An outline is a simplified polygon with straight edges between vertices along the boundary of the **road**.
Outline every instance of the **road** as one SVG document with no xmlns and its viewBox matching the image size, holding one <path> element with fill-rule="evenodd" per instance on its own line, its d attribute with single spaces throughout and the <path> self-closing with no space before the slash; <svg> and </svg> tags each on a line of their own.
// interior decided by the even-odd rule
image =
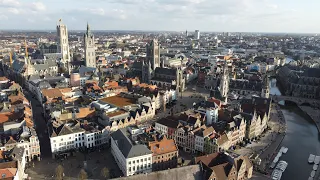
<svg viewBox="0 0 320 180">
<path fill-rule="evenodd" d="M 28 91 L 24 90 L 25 97 L 31 102 L 33 115 L 33 119 L 35 126 L 36 131 L 40 142 L 41 152 L 41 158 L 46 157 L 51 157 L 51 151 L 49 135 L 48 134 L 46 121 L 42 113 L 43 111 L 42 104 L 32 97 L 32 96 Z"/>
</svg>

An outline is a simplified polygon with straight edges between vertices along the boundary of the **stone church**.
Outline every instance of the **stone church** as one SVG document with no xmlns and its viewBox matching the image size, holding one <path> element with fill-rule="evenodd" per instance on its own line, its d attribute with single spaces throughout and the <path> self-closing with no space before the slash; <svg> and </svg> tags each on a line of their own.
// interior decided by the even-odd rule
<svg viewBox="0 0 320 180">
<path fill-rule="evenodd" d="M 185 87 L 185 79 L 183 76 L 183 72 L 180 67 L 176 68 L 170 68 L 164 67 L 164 62 L 160 60 L 160 46 L 159 42 L 154 38 L 150 43 L 146 45 L 146 54 L 147 54 L 146 58 L 140 61 L 136 61 L 131 68 L 131 72 L 128 73 L 129 76 L 136 76 L 140 77 L 141 81 L 145 83 L 156 85 L 160 88 L 171 89 L 175 89 L 180 92 L 184 91 Z"/>
</svg>

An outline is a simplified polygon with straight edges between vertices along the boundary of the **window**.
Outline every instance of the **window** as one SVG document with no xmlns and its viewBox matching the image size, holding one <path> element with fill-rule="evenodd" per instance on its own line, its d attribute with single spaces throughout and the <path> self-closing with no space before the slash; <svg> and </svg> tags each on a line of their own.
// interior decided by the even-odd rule
<svg viewBox="0 0 320 180">
<path fill-rule="evenodd" d="M 147 161 L 147 158 L 145 158 L 144 161 Z"/>
<path fill-rule="evenodd" d="M 135 160 L 133 160 L 133 164 L 135 164 Z"/>
<path fill-rule="evenodd" d="M 131 161 L 129 161 L 128 163 L 130 166 L 131 162 Z"/>
<path fill-rule="evenodd" d="M 137 160 L 137 163 L 139 163 L 139 160 Z"/>
<path fill-rule="evenodd" d="M 148 159 L 149 160 L 151 160 L 150 156 Z"/>
</svg>

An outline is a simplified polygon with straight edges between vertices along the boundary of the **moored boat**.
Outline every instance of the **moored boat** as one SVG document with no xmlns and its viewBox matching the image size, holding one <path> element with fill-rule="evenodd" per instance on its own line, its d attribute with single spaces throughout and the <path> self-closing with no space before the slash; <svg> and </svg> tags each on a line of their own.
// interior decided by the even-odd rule
<svg viewBox="0 0 320 180">
<path fill-rule="evenodd" d="M 316 164 L 319 164 L 320 162 L 320 156 L 316 156 L 314 160 L 315 165 Z"/>
<path fill-rule="evenodd" d="M 315 155 L 311 154 L 310 155 L 308 159 L 309 164 L 310 163 L 314 163 L 315 157 Z"/>
</svg>

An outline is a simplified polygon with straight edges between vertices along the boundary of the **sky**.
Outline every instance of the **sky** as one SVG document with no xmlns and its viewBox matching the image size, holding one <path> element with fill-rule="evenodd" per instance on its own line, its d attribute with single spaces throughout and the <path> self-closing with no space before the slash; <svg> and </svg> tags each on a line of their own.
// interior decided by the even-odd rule
<svg viewBox="0 0 320 180">
<path fill-rule="evenodd" d="M 67 26 L 69 30 L 85 30 L 88 21 L 92 30 L 144 30 L 151 31 L 155 30 L 164 31 L 183 31 L 187 30 L 191 32 L 197 29 L 208 32 L 269 32 L 302 33 L 316 33 L 320 32 L 320 25 L 319 21 L 320 13 L 318 9 L 320 6 L 320 0 L 0 0 L 0 29 L 35 30 L 55 30 L 57 22 L 60 18 Z"/>
</svg>

